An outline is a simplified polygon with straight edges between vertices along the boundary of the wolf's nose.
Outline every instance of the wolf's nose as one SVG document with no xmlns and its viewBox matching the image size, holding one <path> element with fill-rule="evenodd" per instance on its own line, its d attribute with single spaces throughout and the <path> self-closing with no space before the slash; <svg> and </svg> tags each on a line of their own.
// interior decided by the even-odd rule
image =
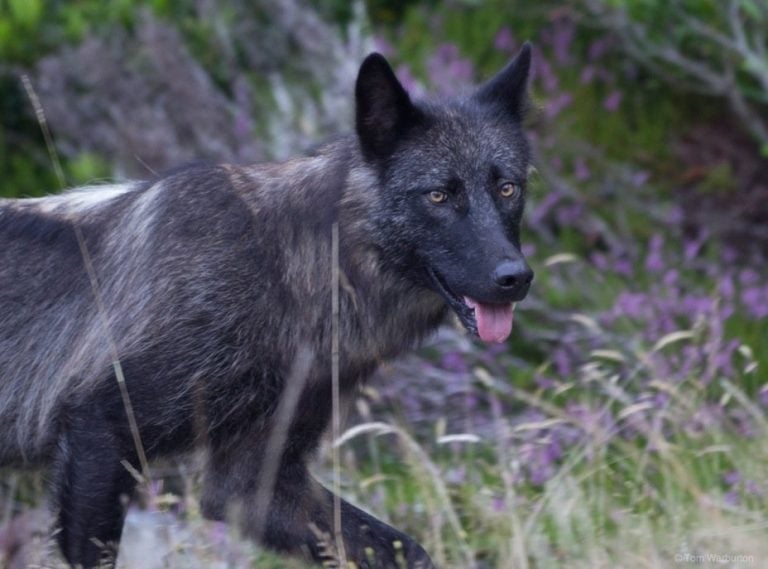
<svg viewBox="0 0 768 569">
<path fill-rule="evenodd" d="M 493 276 L 496 283 L 501 287 L 509 289 L 525 287 L 529 286 L 534 276 L 533 272 L 524 260 L 507 260 L 503 261 L 495 268 Z"/>
</svg>

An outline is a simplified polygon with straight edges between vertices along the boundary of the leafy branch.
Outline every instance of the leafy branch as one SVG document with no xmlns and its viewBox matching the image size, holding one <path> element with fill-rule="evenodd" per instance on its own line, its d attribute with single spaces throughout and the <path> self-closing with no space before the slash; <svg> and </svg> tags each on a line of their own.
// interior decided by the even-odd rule
<svg viewBox="0 0 768 569">
<path fill-rule="evenodd" d="M 768 150 L 768 123 L 764 107 L 768 104 L 768 47 L 765 34 L 768 29 L 768 5 L 756 0 L 727 0 L 720 2 L 689 3 L 682 0 L 671 0 L 667 3 L 650 4 L 633 0 L 582 0 L 581 4 L 587 16 L 598 25 L 613 32 L 627 54 L 665 80 L 689 91 L 723 98 L 748 131 L 762 144 L 764 152 Z"/>
</svg>

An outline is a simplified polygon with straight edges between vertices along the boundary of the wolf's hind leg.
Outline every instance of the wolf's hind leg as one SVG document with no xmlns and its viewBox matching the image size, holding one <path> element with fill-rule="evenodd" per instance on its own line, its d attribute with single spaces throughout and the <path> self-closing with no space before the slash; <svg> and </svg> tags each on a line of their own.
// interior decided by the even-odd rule
<svg viewBox="0 0 768 569">
<path fill-rule="evenodd" d="M 85 569 L 114 566 L 125 514 L 125 504 L 135 489 L 135 481 L 131 473 L 121 464 L 122 460 L 131 460 L 135 453 L 124 451 L 125 445 L 110 431 L 108 423 L 97 412 L 87 415 L 83 412 L 69 421 L 60 439 L 55 471 L 56 497 L 59 513 L 59 525 L 58 542 L 65 559 L 71 566 Z"/>
</svg>

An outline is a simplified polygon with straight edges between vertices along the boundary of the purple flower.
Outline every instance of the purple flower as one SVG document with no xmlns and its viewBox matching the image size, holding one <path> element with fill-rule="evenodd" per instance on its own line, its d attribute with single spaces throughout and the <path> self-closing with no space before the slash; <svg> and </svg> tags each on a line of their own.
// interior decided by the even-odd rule
<svg viewBox="0 0 768 569">
<path fill-rule="evenodd" d="M 594 61 L 601 58 L 607 53 L 611 46 L 611 40 L 606 36 L 593 41 L 590 46 L 588 52 L 588 57 L 590 61 Z"/>
<path fill-rule="evenodd" d="M 538 387 L 545 390 L 551 389 L 557 386 L 559 384 L 552 379 L 546 377 L 539 374 L 535 375 L 535 382 Z"/>
<path fill-rule="evenodd" d="M 761 405 L 768 408 L 768 383 L 765 383 L 760 389 L 758 393 L 758 399 Z"/>
<path fill-rule="evenodd" d="M 573 41 L 575 34 L 575 25 L 573 21 L 569 19 L 561 19 L 556 24 L 553 31 L 552 41 L 555 58 L 558 64 L 562 66 L 568 65 L 572 61 L 571 50 Z"/>
<path fill-rule="evenodd" d="M 436 90 L 445 94 L 454 94 L 462 89 L 474 79 L 475 71 L 474 65 L 469 59 L 461 57 L 458 47 L 451 43 L 442 43 L 427 61 L 427 68 L 431 83 Z"/>
<path fill-rule="evenodd" d="M 491 357 L 492 361 L 495 357 L 507 352 L 508 350 L 507 345 L 503 344 L 492 344 L 485 346 L 485 350 Z"/>
<path fill-rule="evenodd" d="M 740 473 L 736 470 L 732 470 L 722 474 L 722 478 L 725 483 L 730 486 L 733 486 L 737 484 L 741 481 L 741 477 Z"/>
<path fill-rule="evenodd" d="M 649 243 L 649 250 L 645 262 L 645 267 L 647 271 L 657 273 L 662 272 L 664 268 L 663 249 L 664 240 L 662 235 L 657 233 L 653 235 Z"/>
<path fill-rule="evenodd" d="M 577 181 L 583 181 L 588 180 L 591 176 L 591 172 L 585 161 L 582 157 L 577 157 L 574 161 L 574 176 Z"/>
<path fill-rule="evenodd" d="M 701 364 L 701 356 L 699 348 L 697 346 L 687 345 L 682 348 L 682 361 L 679 365 L 676 377 L 682 380 L 687 378 L 693 373 L 695 368 Z"/>
<path fill-rule="evenodd" d="M 553 71 L 551 66 L 541 51 L 534 47 L 534 63 L 532 76 L 534 81 L 539 81 L 542 85 L 545 91 L 551 93 L 557 90 L 559 83 L 558 78 Z"/>
<path fill-rule="evenodd" d="M 753 418 L 744 408 L 737 408 L 730 411 L 729 420 L 734 424 L 736 433 L 742 437 L 747 438 L 754 438 L 757 434 L 757 430 L 754 423 Z"/>
<path fill-rule="evenodd" d="M 530 214 L 531 223 L 535 225 L 539 224 L 547 215 L 551 210 L 560 200 L 563 197 L 561 193 L 556 191 L 553 191 L 548 193 Z"/>
<path fill-rule="evenodd" d="M 425 91 L 424 87 L 414 75 L 410 67 L 406 64 L 401 64 L 396 69 L 397 76 L 403 86 L 411 95 L 418 96 L 423 95 Z"/>
<path fill-rule="evenodd" d="M 739 280 L 741 284 L 747 286 L 757 284 L 760 280 L 760 276 L 754 269 L 746 268 L 739 272 Z"/>
<path fill-rule="evenodd" d="M 448 352 L 443 355 L 441 363 L 441 367 L 449 371 L 465 373 L 468 369 L 468 366 L 463 354 L 459 352 L 451 351 L 453 352 Z"/>
<path fill-rule="evenodd" d="M 561 446 L 559 442 L 553 437 L 548 444 L 544 445 L 544 455 L 546 459 L 549 463 L 553 463 L 560 459 L 563 455 L 563 451 Z"/>
<path fill-rule="evenodd" d="M 537 250 L 536 245 L 531 243 L 527 243 L 523 245 L 521 251 L 525 257 L 531 257 L 535 255 Z"/>
<path fill-rule="evenodd" d="M 736 351 L 740 343 L 738 340 L 731 340 L 724 345 L 720 351 L 715 354 L 714 361 L 715 366 L 726 376 L 733 376 L 734 370 L 732 361 L 733 359 L 733 355 Z"/>
<path fill-rule="evenodd" d="M 562 377 L 567 377 L 572 373 L 574 368 L 572 359 L 565 346 L 561 346 L 556 348 L 552 356 L 552 359 L 558 375 Z"/>
<path fill-rule="evenodd" d="M 222 522 L 212 522 L 208 527 L 208 537 L 212 543 L 220 546 L 228 543 L 230 535 L 229 526 Z"/>
<path fill-rule="evenodd" d="M 746 480 L 744 484 L 744 488 L 747 493 L 751 495 L 760 497 L 764 495 L 764 491 L 756 481 L 752 480 Z"/>
<path fill-rule="evenodd" d="M 606 255 L 602 253 L 593 253 L 590 257 L 591 262 L 597 269 L 602 270 L 606 270 L 608 267 L 608 259 Z"/>
<path fill-rule="evenodd" d="M 516 48 L 516 43 L 510 28 L 507 26 L 503 26 L 496 35 L 494 41 L 494 46 L 496 50 L 510 54 L 514 52 Z"/>
<path fill-rule="evenodd" d="M 548 119 L 552 119 L 558 115 L 573 102 L 573 95 L 567 92 L 564 92 L 551 99 L 549 99 L 545 105 L 544 112 Z"/>
<path fill-rule="evenodd" d="M 557 221 L 560 226 L 567 227 L 575 225 L 577 221 L 583 218 L 585 214 L 585 205 L 582 203 L 574 203 L 569 205 L 560 207 L 556 210 L 555 215 Z"/>
<path fill-rule="evenodd" d="M 640 320 L 647 312 L 647 308 L 650 302 L 648 296 L 642 293 L 622 292 L 616 299 L 613 310 L 619 315 Z"/>
<path fill-rule="evenodd" d="M 583 67 L 580 76 L 580 83 L 585 85 L 591 83 L 595 77 L 596 73 L 595 67 L 591 65 L 587 65 Z"/>
<path fill-rule="evenodd" d="M 658 393 L 653 396 L 653 401 L 654 405 L 660 409 L 665 407 L 668 403 L 670 399 L 669 395 L 665 393 Z"/>
<path fill-rule="evenodd" d="M 375 36 L 373 39 L 373 43 L 375 50 L 379 52 L 383 55 L 387 57 L 394 55 L 396 51 L 390 42 L 385 38 L 381 36 Z"/>
<path fill-rule="evenodd" d="M 733 247 L 728 245 L 722 246 L 721 253 L 722 261 L 727 264 L 732 264 L 737 261 L 738 255 L 738 251 Z"/>
<path fill-rule="evenodd" d="M 555 455 L 548 449 L 549 443 L 542 444 L 537 442 L 526 442 L 521 448 L 520 455 L 525 467 L 528 477 L 529 482 L 535 486 L 542 486 L 555 474 Z"/>
<path fill-rule="evenodd" d="M 622 92 L 618 90 L 615 90 L 607 96 L 603 101 L 603 106 L 607 111 L 612 112 L 616 112 L 620 105 L 622 98 Z"/>
<path fill-rule="evenodd" d="M 607 430 L 613 422 L 607 410 L 596 410 L 591 408 L 586 404 L 575 402 L 570 402 L 566 404 L 566 411 L 586 433 L 590 433 L 601 427 Z"/>
<path fill-rule="evenodd" d="M 613 267 L 614 272 L 620 275 L 627 277 L 631 277 L 633 273 L 633 264 L 630 259 L 624 257 L 615 260 Z"/>
<path fill-rule="evenodd" d="M 703 235 L 697 239 L 686 241 L 684 248 L 684 256 L 687 261 L 693 260 L 699 253 L 707 237 L 706 235 Z"/>
<path fill-rule="evenodd" d="M 713 299 L 707 296 L 690 294 L 680 298 L 677 309 L 681 312 L 689 316 L 691 320 L 700 315 L 705 315 L 711 312 L 713 308 Z"/>
<path fill-rule="evenodd" d="M 461 484 L 465 482 L 466 478 L 466 468 L 464 465 L 448 469 L 444 474 L 443 477 L 449 484 Z"/>
<path fill-rule="evenodd" d="M 597 80 L 607 84 L 612 84 L 615 80 L 614 74 L 606 68 L 602 67 L 596 67 L 595 70 Z"/>
<path fill-rule="evenodd" d="M 741 294 L 741 301 L 743 305 L 748 311 L 751 316 L 756 319 L 760 319 L 768 317 L 768 286 L 749 286 L 744 288 Z"/>
<path fill-rule="evenodd" d="M 648 181 L 650 177 L 650 172 L 643 170 L 639 170 L 632 174 L 631 181 L 635 187 L 639 187 L 643 185 Z"/>
<path fill-rule="evenodd" d="M 732 299 L 735 294 L 735 288 L 733 280 L 732 274 L 728 272 L 722 274 L 722 276 L 720 280 L 718 289 L 721 295 L 726 299 Z"/>
<path fill-rule="evenodd" d="M 685 429 L 690 435 L 695 436 L 715 428 L 720 428 L 723 422 L 724 414 L 723 409 L 720 405 L 712 404 L 705 404 L 693 414 L 690 420 L 685 423 Z"/>
<path fill-rule="evenodd" d="M 732 506 L 737 506 L 740 502 L 740 498 L 738 492 L 732 490 L 726 493 L 723 498 L 725 503 Z"/>
<path fill-rule="evenodd" d="M 679 276 L 679 272 L 675 269 L 671 269 L 664 275 L 663 280 L 663 284 L 668 287 L 672 287 L 672 286 L 676 285 Z"/>
<path fill-rule="evenodd" d="M 667 210 L 666 215 L 666 222 L 671 225 L 678 225 L 682 223 L 685 217 L 682 207 L 678 205 L 674 205 Z"/>
</svg>

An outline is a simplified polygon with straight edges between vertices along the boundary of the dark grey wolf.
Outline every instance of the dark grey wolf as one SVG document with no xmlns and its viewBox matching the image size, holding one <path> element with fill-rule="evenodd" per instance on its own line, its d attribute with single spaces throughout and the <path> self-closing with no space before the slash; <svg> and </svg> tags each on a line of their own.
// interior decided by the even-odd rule
<svg viewBox="0 0 768 569">
<path fill-rule="evenodd" d="M 149 182 L 83 189 L 45 198 L 1 202 L 0 221 L 0 464 L 25 467 L 52 466 L 60 529 L 58 540 L 67 563 L 87 568 L 113 564 L 123 522 L 125 498 L 133 494 L 136 482 L 126 465 L 139 469 L 142 454 L 151 459 L 204 447 L 208 455 L 202 503 L 206 517 L 233 519 L 269 547 L 321 561 L 333 556 L 333 495 L 310 477 L 306 465 L 331 417 L 332 338 L 332 227 L 338 227 L 340 287 L 338 306 L 340 389 L 346 395 L 370 376 L 379 362 L 413 346 L 454 312 L 468 330 L 486 341 L 503 341 L 511 331 L 514 303 L 526 296 L 533 275 L 520 252 L 519 234 L 530 155 L 522 126 L 531 50 L 527 44 L 501 72 L 464 98 L 412 101 L 381 54 L 371 54 L 362 64 L 356 84 L 356 133 L 333 139 L 310 155 L 278 164 L 201 166 L 183 169 Z M 409 567 L 433 567 L 426 552 L 410 538 L 342 500 L 342 536 L 347 559 L 362 567 L 396 567 L 400 556 Z M 287 420 L 278 411 L 293 388 L 296 402 Z M 273 473 L 268 493 L 260 486 L 265 470 Z M 131 421 L 137 426 L 143 448 L 134 441 Z"/>
</svg>

